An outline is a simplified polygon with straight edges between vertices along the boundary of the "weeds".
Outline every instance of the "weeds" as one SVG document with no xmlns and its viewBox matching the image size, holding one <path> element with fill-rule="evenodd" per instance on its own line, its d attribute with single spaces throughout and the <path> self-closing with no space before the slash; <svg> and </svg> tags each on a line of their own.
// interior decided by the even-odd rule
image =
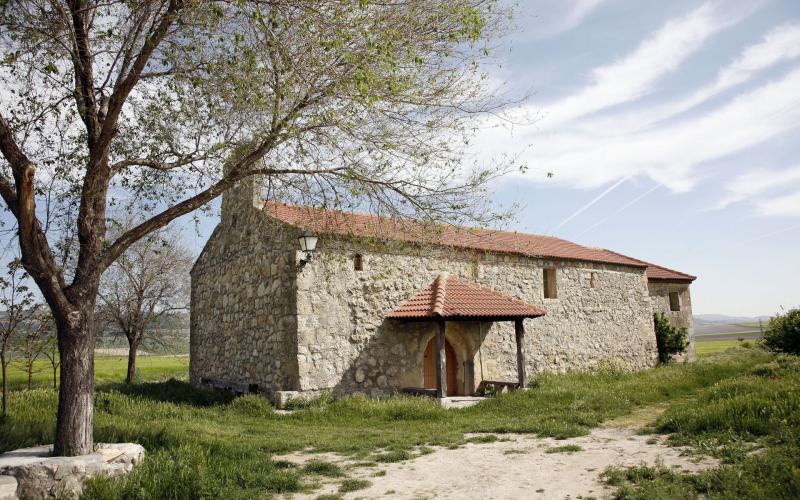
<svg viewBox="0 0 800 500">
<path fill-rule="evenodd" d="M 671 444 L 691 446 L 696 452 L 712 455 L 722 460 L 724 466 L 696 474 L 683 474 L 660 466 L 652 467 L 641 466 L 628 469 L 609 469 L 604 473 L 607 483 L 619 487 L 616 496 L 621 499 L 676 498 L 795 498 L 800 497 L 800 469 L 797 464 L 800 451 L 800 361 L 797 357 L 782 355 L 754 366 L 739 376 L 723 380 L 699 392 L 694 401 L 675 404 L 657 420 L 655 427 L 658 432 L 674 433 L 670 439 Z"/>
<path fill-rule="evenodd" d="M 345 493 L 349 492 L 356 491 L 367 488 L 371 486 L 371 482 L 367 480 L 359 479 L 347 479 L 342 481 L 338 490 L 339 493 Z"/>
<path fill-rule="evenodd" d="M 343 470 L 338 465 L 318 460 L 312 460 L 307 462 L 303 468 L 303 472 L 316 474 L 328 477 L 342 477 L 345 475 Z"/>
<path fill-rule="evenodd" d="M 578 445 L 572 445 L 564 445 L 556 447 L 551 447 L 546 449 L 545 452 L 550 454 L 555 453 L 569 453 L 578 452 L 584 449 Z"/>
</svg>

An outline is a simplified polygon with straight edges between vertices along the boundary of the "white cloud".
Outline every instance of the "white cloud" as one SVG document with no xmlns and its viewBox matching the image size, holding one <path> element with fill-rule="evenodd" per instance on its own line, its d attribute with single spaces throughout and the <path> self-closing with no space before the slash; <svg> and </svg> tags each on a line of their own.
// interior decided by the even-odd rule
<svg viewBox="0 0 800 500">
<path fill-rule="evenodd" d="M 783 77 L 740 96 L 704 116 L 643 132 L 619 134 L 600 128 L 588 128 L 579 132 L 572 131 L 542 134 L 529 138 L 536 146 L 526 158 L 528 164 L 534 169 L 552 170 L 556 173 L 555 182 L 581 188 L 595 188 L 627 176 L 646 175 L 676 192 L 684 192 L 693 188 L 699 177 L 695 168 L 705 162 L 720 159 L 754 146 L 800 126 L 800 68 L 796 68 Z M 515 146 L 507 140 L 504 145 L 510 150 Z M 493 144 L 496 149 L 503 144 Z"/>
<path fill-rule="evenodd" d="M 780 63 L 790 61 L 800 57 L 800 24 L 794 23 L 780 26 L 769 31 L 760 42 L 746 47 L 733 62 L 719 71 L 715 81 L 694 91 L 689 95 L 643 109 L 639 109 L 630 113 L 607 116 L 594 120 L 598 126 L 619 131 L 628 131 L 641 130 L 655 123 L 680 114 L 732 88 L 749 81 L 760 72 Z"/>
<path fill-rule="evenodd" d="M 800 166 L 781 170 L 759 169 L 753 170 L 740 175 L 733 179 L 726 187 L 728 194 L 719 201 L 713 208 L 722 209 L 732 204 L 752 199 L 771 192 L 775 190 L 796 184 L 800 184 Z"/>
<path fill-rule="evenodd" d="M 800 191 L 793 194 L 757 201 L 756 206 L 757 212 L 762 215 L 771 216 L 793 216 L 800 217 Z"/>
<path fill-rule="evenodd" d="M 596 68 L 592 72 L 592 83 L 577 93 L 543 107 L 544 117 L 542 125 L 551 129 L 576 118 L 590 114 L 618 104 L 635 100 L 651 92 L 656 84 L 662 77 L 678 68 L 685 60 L 700 49 L 708 38 L 723 29 L 741 20 L 749 10 L 723 9 L 717 3 L 706 3 L 683 17 L 669 21 L 649 38 L 644 41 L 632 52 L 614 63 Z"/>
<path fill-rule="evenodd" d="M 530 10 L 534 17 L 531 30 L 534 36 L 546 38 L 556 36 L 576 28 L 580 25 L 603 4 L 608 3 L 609 0 L 539 0 Z"/>
<path fill-rule="evenodd" d="M 601 5 L 609 0 L 576 0 L 569 14 L 566 18 L 561 31 L 565 31 L 576 27 L 582 23 L 584 19 L 597 9 Z"/>
</svg>

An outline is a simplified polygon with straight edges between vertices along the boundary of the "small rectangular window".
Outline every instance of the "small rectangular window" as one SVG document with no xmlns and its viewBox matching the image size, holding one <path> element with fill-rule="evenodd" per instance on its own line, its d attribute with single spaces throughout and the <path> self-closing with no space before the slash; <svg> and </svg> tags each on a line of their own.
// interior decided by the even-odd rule
<svg viewBox="0 0 800 500">
<path fill-rule="evenodd" d="M 557 297 L 556 269 L 552 268 L 543 269 L 543 278 L 544 298 L 548 298 L 553 299 Z"/>
<path fill-rule="evenodd" d="M 363 258 L 362 254 L 355 254 L 354 259 L 354 270 L 357 271 L 362 271 L 363 269 Z"/>
<path fill-rule="evenodd" d="M 478 279 L 479 277 L 480 263 L 477 261 L 472 261 L 469 266 L 467 272 L 469 277 L 473 279 Z"/>
<path fill-rule="evenodd" d="M 669 296 L 670 308 L 671 311 L 681 311 L 680 296 L 678 292 L 669 292 Z"/>
<path fill-rule="evenodd" d="M 590 288 L 594 289 L 594 287 L 595 289 L 597 284 L 596 279 L 596 274 L 595 272 L 591 272 L 590 275 L 590 281 L 589 279 Z"/>
</svg>

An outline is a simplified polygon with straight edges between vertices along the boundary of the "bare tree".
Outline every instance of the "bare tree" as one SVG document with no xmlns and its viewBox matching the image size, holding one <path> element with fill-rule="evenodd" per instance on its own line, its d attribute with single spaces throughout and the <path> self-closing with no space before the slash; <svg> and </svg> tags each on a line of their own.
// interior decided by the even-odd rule
<svg viewBox="0 0 800 500">
<path fill-rule="evenodd" d="M 137 350 L 148 337 L 158 342 L 160 321 L 166 315 L 188 308 L 189 283 L 189 273 L 193 260 L 191 252 L 182 245 L 177 234 L 161 229 L 132 244 L 124 254 L 113 263 L 103 276 L 99 294 L 101 315 L 109 320 L 115 329 L 126 338 L 129 346 L 126 384 L 135 382 Z M 133 227 L 130 223 L 122 229 Z"/>
<path fill-rule="evenodd" d="M 22 327 L 13 345 L 16 360 L 15 363 L 26 375 L 27 383 L 27 389 L 32 389 L 33 385 L 33 374 L 44 369 L 36 363 L 44 354 L 48 347 L 49 333 L 47 319 L 40 309 L 35 316 L 31 317 Z"/>
<path fill-rule="evenodd" d="M 21 261 L 52 311 L 58 335 L 61 380 L 54 447 L 55 455 L 80 455 L 93 451 L 95 309 L 102 273 L 133 244 L 181 216 L 203 207 L 246 176 L 264 175 L 270 197 L 328 207 L 361 207 L 385 214 L 448 222 L 491 221 L 484 192 L 488 182 L 506 167 L 497 165 L 462 167 L 464 145 L 477 126 L 474 118 L 497 112 L 501 106 L 481 76 L 490 41 L 507 24 L 507 14 L 491 0 L 399 0 L 394 2 L 323 0 L 140 0 L 124 2 L 93 0 L 7 0 L 0 3 L 0 153 L 0 195 L 15 220 Z M 113 239 L 106 229 L 107 208 L 115 204 L 149 210 L 151 216 Z M 77 250 L 73 264 L 53 257 L 58 243 L 73 236 Z M 52 217 L 42 224 L 43 206 Z"/>
<path fill-rule="evenodd" d="M 33 294 L 25 283 L 27 276 L 21 264 L 17 259 L 8 264 L 7 276 L 0 276 L 0 304 L 2 317 L 0 321 L 0 366 L 2 370 L 2 416 L 8 416 L 8 389 L 7 368 L 10 361 L 10 348 L 14 338 L 30 321 L 36 314 L 39 308 Z"/>
<path fill-rule="evenodd" d="M 53 389 L 58 389 L 58 369 L 60 365 L 60 360 L 59 356 L 57 339 L 54 330 L 47 339 L 46 348 L 43 353 L 49 364 L 52 370 L 52 383 Z M 52 319 L 50 319 L 50 320 L 52 324 Z"/>
</svg>

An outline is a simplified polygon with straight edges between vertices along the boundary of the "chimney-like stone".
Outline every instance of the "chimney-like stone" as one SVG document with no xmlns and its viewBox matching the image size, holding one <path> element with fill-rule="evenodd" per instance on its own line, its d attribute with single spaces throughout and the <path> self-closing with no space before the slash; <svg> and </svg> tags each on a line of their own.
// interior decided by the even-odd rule
<svg viewBox="0 0 800 500">
<path fill-rule="evenodd" d="M 222 194 L 221 211 L 221 215 L 222 221 L 230 221 L 235 215 L 245 214 L 254 207 L 260 209 L 263 205 L 264 176 L 259 174 L 249 176 L 241 180 Z M 231 161 L 224 166 L 224 175 L 228 175 L 230 167 L 235 161 Z M 261 165 L 260 161 L 257 165 Z"/>
</svg>

